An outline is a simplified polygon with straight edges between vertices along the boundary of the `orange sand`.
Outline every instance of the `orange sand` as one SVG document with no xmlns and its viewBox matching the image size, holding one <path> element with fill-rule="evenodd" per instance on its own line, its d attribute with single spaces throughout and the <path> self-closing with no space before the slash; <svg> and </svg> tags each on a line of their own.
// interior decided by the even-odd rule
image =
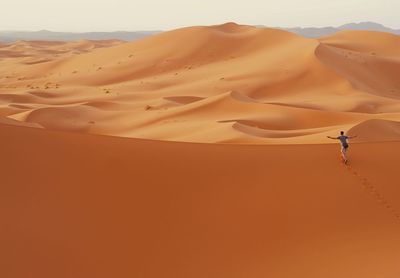
<svg viewBox="0 0 400 278">
<path fill-rule="evenodd" d="M 102 277 L 231 278 L 339 278 L 400 278 L 400 189 L 399 185 L 400 143 L 400 36 L 374 32 L 346 31 L 320 39 L 306 39 L 281 30 L 255 28 L 228 23 L 220 26 L 186 28 L 164 33 L 137 41 L 21 42 L 0 45 L 0 134 L 2 150 L 0 164 L 0 278 Z M 359 137 L 350 146 L 350 166 L 344 166 L 340 161 L 338 145 L 325 137 L 336 135 L 341 129 Z"/>
<path fill-rule="evenodd" d="M 207 27 L 190 27 L 163 33 L 133 42 L 108 41 L 51 42 L 20 42 L 0 47 L 0 78 L 0 115 L 24 122 L 34 123 L 49 129 L 128 137 L 192 142 L 272 144 L 327 143 L 326 135 L 335 135 L 341 130 L 346 130 L 373 119 L 395 121 L 400 121 L 400 37 L 385 33 L 358 31 L 343 31 L 329 37 L 318 39 L 306 39 L 285 31 L 272 29 L 262 29 L 229 23 L 223 25 Z M 358 127 L 359 135 L 368 141 L 369 132 Z"/>
<path fill-rule="evenodd" d="M 0 233 L 1 242 L 0 261 L 0 277 L 77 277 L 169 277 L 173 278 L 200 277 L 230 278 L 241 277 L 373 278 L 378 277 L 397 278 L 400 274 L 400 193 L 398 167 L 400 160 L 400 142 L 356 144 L 351 146 L 351 164 L 348 168 L 341 165 L 335 145 L 291 145 L 281 146 L 201 144 L 169 142 L 77 134 L 31 128 L 0 125 L 3 150 L 0 164 L 2 184 L 0 198 L 2 223 Z"/>
</svg>

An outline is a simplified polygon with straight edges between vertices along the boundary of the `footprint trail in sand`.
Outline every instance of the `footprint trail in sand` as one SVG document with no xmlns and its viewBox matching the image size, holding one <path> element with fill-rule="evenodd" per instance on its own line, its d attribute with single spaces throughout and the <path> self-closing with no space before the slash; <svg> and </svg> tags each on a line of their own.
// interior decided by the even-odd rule
<svg viewBox="0 0 400 278">
<path fill-rule="evenodd" d="M 361 174 L 350 165 L 347 165 L 347 170 L 353 175 L 358 178 L 358 179 L 362 186 L 378 203 L 382 205 L 395 217 L 396 221 L 400 224 L 400 214 L 384 196 L 372 182 Z"/>
</svg>

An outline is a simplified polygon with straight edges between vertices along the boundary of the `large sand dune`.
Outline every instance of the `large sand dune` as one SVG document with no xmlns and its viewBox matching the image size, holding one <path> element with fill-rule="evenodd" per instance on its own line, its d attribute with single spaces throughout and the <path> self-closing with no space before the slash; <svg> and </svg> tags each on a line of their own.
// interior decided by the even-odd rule
<svg viewBox="0 0 400 278">
<path fill-rule="evenodd" d="M 352 163 L 348 168 L 341 165 L 335 145 L 249 146 L 168 142 L 76 134 L 0 124 L 0 133 L 3 149 L 0 164 L 2 184 L 0 198 L 2 223 L 1 228 L 0 275 L 7 278 L 38 277 L 174 277 L 236 277 L 373 278 L 377 277 L 396 278 L 400 276 L 400 189 L 397 182 L 400 159 L 400 142 L 356 144 L 352 146 Z"/>
<path fill-rule="evenodd" d="M 400 162 L 400 37 L 374 32 L 348 31 L 317 39 L 306 39 L 284 31 L 228 24 L 218 26 L 185 28 L 160 34 L 138 41 L 19 42 L 0 45 L 0 133 L 2 153 L 0 164 L 0 278 L 89 278 L 94 277 L 209 278 L 396 278 L 400 277 L 400 194 L 398 166 Z M 350 147 L 350 165 L 343 165 L 339 156 L 339 147 L 325 137 L 336 135 L 341 129 L 358 136 Z"/>
<path fill-rule="evenodd" d="M 373 119 L 400 121 L 400 36 L 376 32 L 356 31 L 345 31 L 320 39 L 306 39 L 282 30 L 262 29 L 230 23 L 224 25 L 205 27 L 190 27 L 163 33 L 133 42 L 110 41 L 48 42 L 18 42 L 0 47 L 0 115 L 22 121 L 34 123 L 48 129 L 61 130 L 129 137 L 195 142 L 260 143 L 326 143 L 326 136 Z"/>
</svg>

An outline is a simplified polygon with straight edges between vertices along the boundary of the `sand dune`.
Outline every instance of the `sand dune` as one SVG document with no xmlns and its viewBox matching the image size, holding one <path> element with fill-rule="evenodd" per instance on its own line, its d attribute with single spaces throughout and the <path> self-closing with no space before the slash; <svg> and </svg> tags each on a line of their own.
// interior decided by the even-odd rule
<svg viewBox="0 0 400 278">
<path fill-rule="evenodd" d="M 398 167 L 400 160 L 400 120 L 399 37 L 375 32 L 341 32 L 321 39 L 306 39 L 281 30 L 263 29 L 230 23 L 222 25 L 190 27 L 163 33 L 137 41 L 20 42 L 0 45 L 0 133 L 2 152 L 0 163 L 0 262 L 0 278 L 95 277 L 152 277 L 194 278 L 199 277 L 354 278 L 400 278 L 400 193 Z M 358 136 L 350 147 L 350 165 L 343 165 L 339 156 L 339 147 L 325 137 L 336 135 L 341 129 Z"/>
<path fill-rule="evenodd" d="M 222 25 L 190 27 L 163 33 L 133 42 L 109 41 L 47 42 L 33 42 L 21 41 L 0 47 L 0 114 L 14 119 L 35 123 L 50 129 L 128 137 L 197 142 L 259 143 L 264 144 L 287 143 L 329 143 L 325 135 L 356 126 L 360 123 L 374 119 L 400 121 L 400 57 L 398 36 L 377 32 L 345 31 L 319 39 L 306 39 L 285 31 L 227 23 Z"/>
<path fill-rule="evenodd" d="M 355 139 L 355 141 L 367 142 L 376 141 L 400 141 L 400 122 L 394 121 L 383 120 L 375 119 L 371 119 L 373 120 L 368 120 L 357 125 L 353 127 L 349 130 L 349 135 L 356 135 L 360 138 Z"/>
<path fill-rule="evenodd" d="M 20 121 L 15 120 L 11 118 L 5 117 L 0 117 L 0 124 L 9 125 L 18 126 L 22 126 L 36 128 L 44 128 L 38 124 L 34 123 L 31 123 Z"/>
<path fill-rule="evenodd" d="M 399 99 L 400 97 L 400 83 L 399 79 L 400 65 L 400 61 L 399 56 L 391 58 L 371 56 L 371 54 L 365 54 L 358 52 L 345 51 L 341 48 L 333 47 L 329 45 L 321 44 L 316 50 L 316 56 L 329 67 L 333 69 L 339 74 L 343 76 L 352 83 L 355 88 L 384 97 Z"/>
<path fill-rule="evenodd" d="M 2 226 L 0 234 L 2 240 L 0 276 L 5 277 L 195 277 L 305 277 L 309 278 L 330 277 L 369 278 L 382 277 L 395 278 L 400 275 L 398 260 L 400 253 L 400 191 L 397 185 L 400 143 L 352 144 L 350 167 L 341 165 L 335 145 L 250 146 L 180 143 L 55 132 L 41 129 L 0 125 L 0 136 L 4 147 L 0 164 L 2 184 L 0 197 Z"/>
<path fill-rule="evenodd" d="M 372 56 L 397 57 L 400 55 L 400 40 L 398 35 L 396 35 L 384 32 L 366 31 L 341 31 L 331 36 L 320 38 L 319 40 L 324 43 L 336 47 L 354 51 L 357 52 L 368 54 Z"/>
</svg>

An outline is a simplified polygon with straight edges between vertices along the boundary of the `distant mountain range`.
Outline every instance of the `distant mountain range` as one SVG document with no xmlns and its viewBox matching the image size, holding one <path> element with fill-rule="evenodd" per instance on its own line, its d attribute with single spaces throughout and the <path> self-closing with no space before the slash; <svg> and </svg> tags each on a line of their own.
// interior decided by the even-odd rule
<svg viewBox="0 0 400 278">
<path fill-rule="evenodd" d="M 0 31 L 0 42 L 12 42 L 20 40 L 36 40 L 59 41 L 69 41 L 85 39 L 90 40 L 100 40 L 115 39 L 127 41 L 131 41 L 162 32 L 163 31 L 137 31 L 131 32 L 127 31 L 107 32 L 67 33 L 69 32 L 55 32 L 44 30 L 34 32 L 24 31 Z M 370 22 L 363 22 L 359 23 L 351 23 L 336 27 L 310 27 L 306 28 L 298 27 L 290 28 L 274 27 L 276 28 L 289 31 L 305 37 L 312 38 L 320 37 L 329 35 L 342 30 L 364 30 L 386 32 L 400 35 L 400 30 L 391 29 L 381 24 Z M 259 27 L 265 28 L 268 26 L 256 26 Z"/>
<path fill-rule="evenodd" d="M 102 40 L 115 39 L 119 40 L 130 41 L 138 39 L 161 32 L 162 31 L 139 31 L 131 32 L 127 31 L 105 32 L 92 32 L 80 33 L 58 32 L 54 32 L 46 30 L 43 30 L 34 32 L 24 31 L 0 31 L 0 42 L 12 42 L 20 40 L 27 40 L 50 41 L 73 41 L 85 39 L 88 40 Z"/>
<path fill-rule="evenodd" d="M 318 28 L 314 27 L 304 28 L 299 27 L 291 28 L 278 28 L 292 32 L 305 37 L 314 38 L 330 35 L 336 32 L 344 30 L 360 30 L 375 31 L 392 33 L 400 36 L 400 30 L 392 29 L 380 24 L 373 22 L 362 22 L 360 23 L 351 23 L 347 24 L 337 27 L 324 27 Z"/>
</svg>

